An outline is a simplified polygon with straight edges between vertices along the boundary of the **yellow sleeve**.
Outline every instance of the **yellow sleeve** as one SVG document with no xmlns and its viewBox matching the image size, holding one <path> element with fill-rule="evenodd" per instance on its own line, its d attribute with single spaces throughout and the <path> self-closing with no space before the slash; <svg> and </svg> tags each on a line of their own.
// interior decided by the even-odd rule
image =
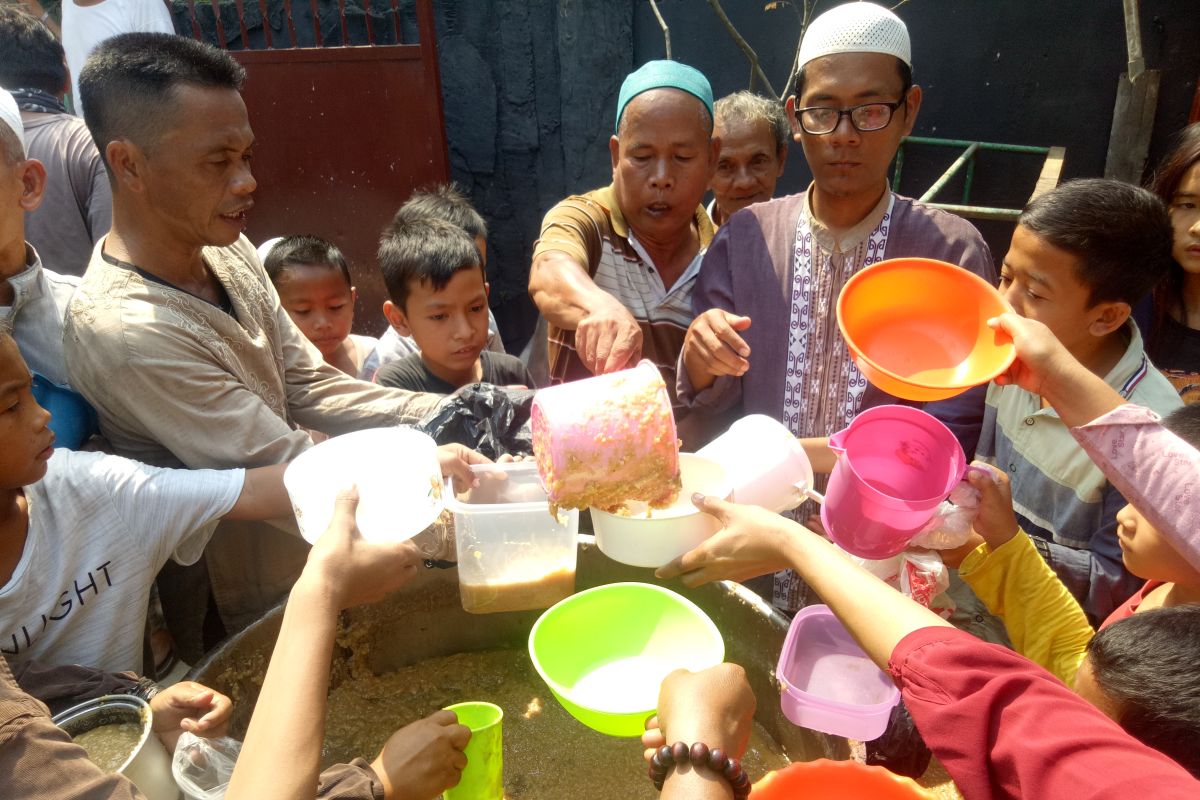
<svg viewBox="0 0 1200 800">
<path fill-rule="evenodd" d="M 1020 530 L 1010 541 L 993 550 L 985 543 L 971 553 L 961 564 L 959 574 L 994 615 L 1002 619 L 1016 650 L 1070 685 L 1085 655 L 1087 646 L 1094 633 L 1082 609 L 1037 551 L 1028 535 Z"/>
</svg>

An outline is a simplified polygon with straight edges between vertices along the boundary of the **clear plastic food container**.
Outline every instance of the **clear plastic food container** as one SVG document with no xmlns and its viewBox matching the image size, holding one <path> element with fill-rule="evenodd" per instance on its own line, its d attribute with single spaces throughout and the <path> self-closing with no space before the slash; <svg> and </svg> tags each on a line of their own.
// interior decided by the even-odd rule
<svg viewBox="0 0 1200 800">
<path fill-rule="evenodd" d="M 473 466 L 481 485 L 464 493 L 455 494 L 448 483 L 446 506 L 454 516 L 461 599 L 464 610 L 474 613 L 492 613 L 546 608 L 574 593 L 579 515 L 578 510 L 561 510 L 553 517 L 534 462 Z"/>
</svg>

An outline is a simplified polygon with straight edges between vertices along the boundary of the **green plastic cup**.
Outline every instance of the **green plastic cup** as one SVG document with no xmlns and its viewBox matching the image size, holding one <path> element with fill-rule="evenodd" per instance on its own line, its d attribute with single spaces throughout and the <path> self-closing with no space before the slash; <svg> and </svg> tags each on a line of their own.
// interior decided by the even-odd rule
<svg viewBox="0 0 1200 800">
<path fill-rule="evenodd" d="M 445 791 L 443 800 L 503 800 L 504 794 L 503 784 L 502 709 L 497 705 L 486 702 L 465 702 L 448 706 L 445 710 L 454 711 L 458 718 L 458 722 L 471 730 L 471 738 L 464 752 L 468 761 L 458 785 Z"/>
</svg>

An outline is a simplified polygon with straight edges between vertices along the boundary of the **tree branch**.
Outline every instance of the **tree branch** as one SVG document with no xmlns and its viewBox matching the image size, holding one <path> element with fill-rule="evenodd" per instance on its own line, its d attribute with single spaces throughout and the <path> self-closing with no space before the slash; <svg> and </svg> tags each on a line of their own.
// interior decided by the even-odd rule
<svg viewBox="0 0 1200 800">
<path fill-rule="evenodd" d="M 707 0 L 708 4 L 712 9 L 742 52 L 749 61 L 754 74 L 764 87 L 772 96 L 777 96 L 774 88 L 761 68 L 757 54 L 735 28 L 725 13 L 719 0 Z"/>
<path fill-rule="evenodd" d="M 665 42 L 665 55 L 667 60 L 672 60 L 672 49 L 669 28 L 658 7 L 656 0 L 648 0 L 651 6 L 654 14 L 662 30 Z"/>
</svg>

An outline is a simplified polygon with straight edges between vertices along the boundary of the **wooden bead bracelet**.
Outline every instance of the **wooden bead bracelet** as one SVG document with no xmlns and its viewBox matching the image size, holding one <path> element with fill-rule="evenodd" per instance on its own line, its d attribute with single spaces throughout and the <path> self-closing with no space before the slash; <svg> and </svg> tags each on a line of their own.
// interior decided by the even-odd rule
<svg viewBox="0 0 1200 800">
<path fill-rule="evenodd" d="M 748 776 L 737 759 L 727 756 L 721 748 L 710 749 L 704 742 L 696 742 L 689 747 L 685 742 L 677 742 L 673 745 L 660 747 L 651 758 L 648 773 L 657 790 L 662 791 L 667 775 L 673 766 L 690 763 L 694 768 L 705 768 L 724 778 L 731 786 L 735 800 L 744 800 L 750 795 L 751 784 Z"/>
</svg>

